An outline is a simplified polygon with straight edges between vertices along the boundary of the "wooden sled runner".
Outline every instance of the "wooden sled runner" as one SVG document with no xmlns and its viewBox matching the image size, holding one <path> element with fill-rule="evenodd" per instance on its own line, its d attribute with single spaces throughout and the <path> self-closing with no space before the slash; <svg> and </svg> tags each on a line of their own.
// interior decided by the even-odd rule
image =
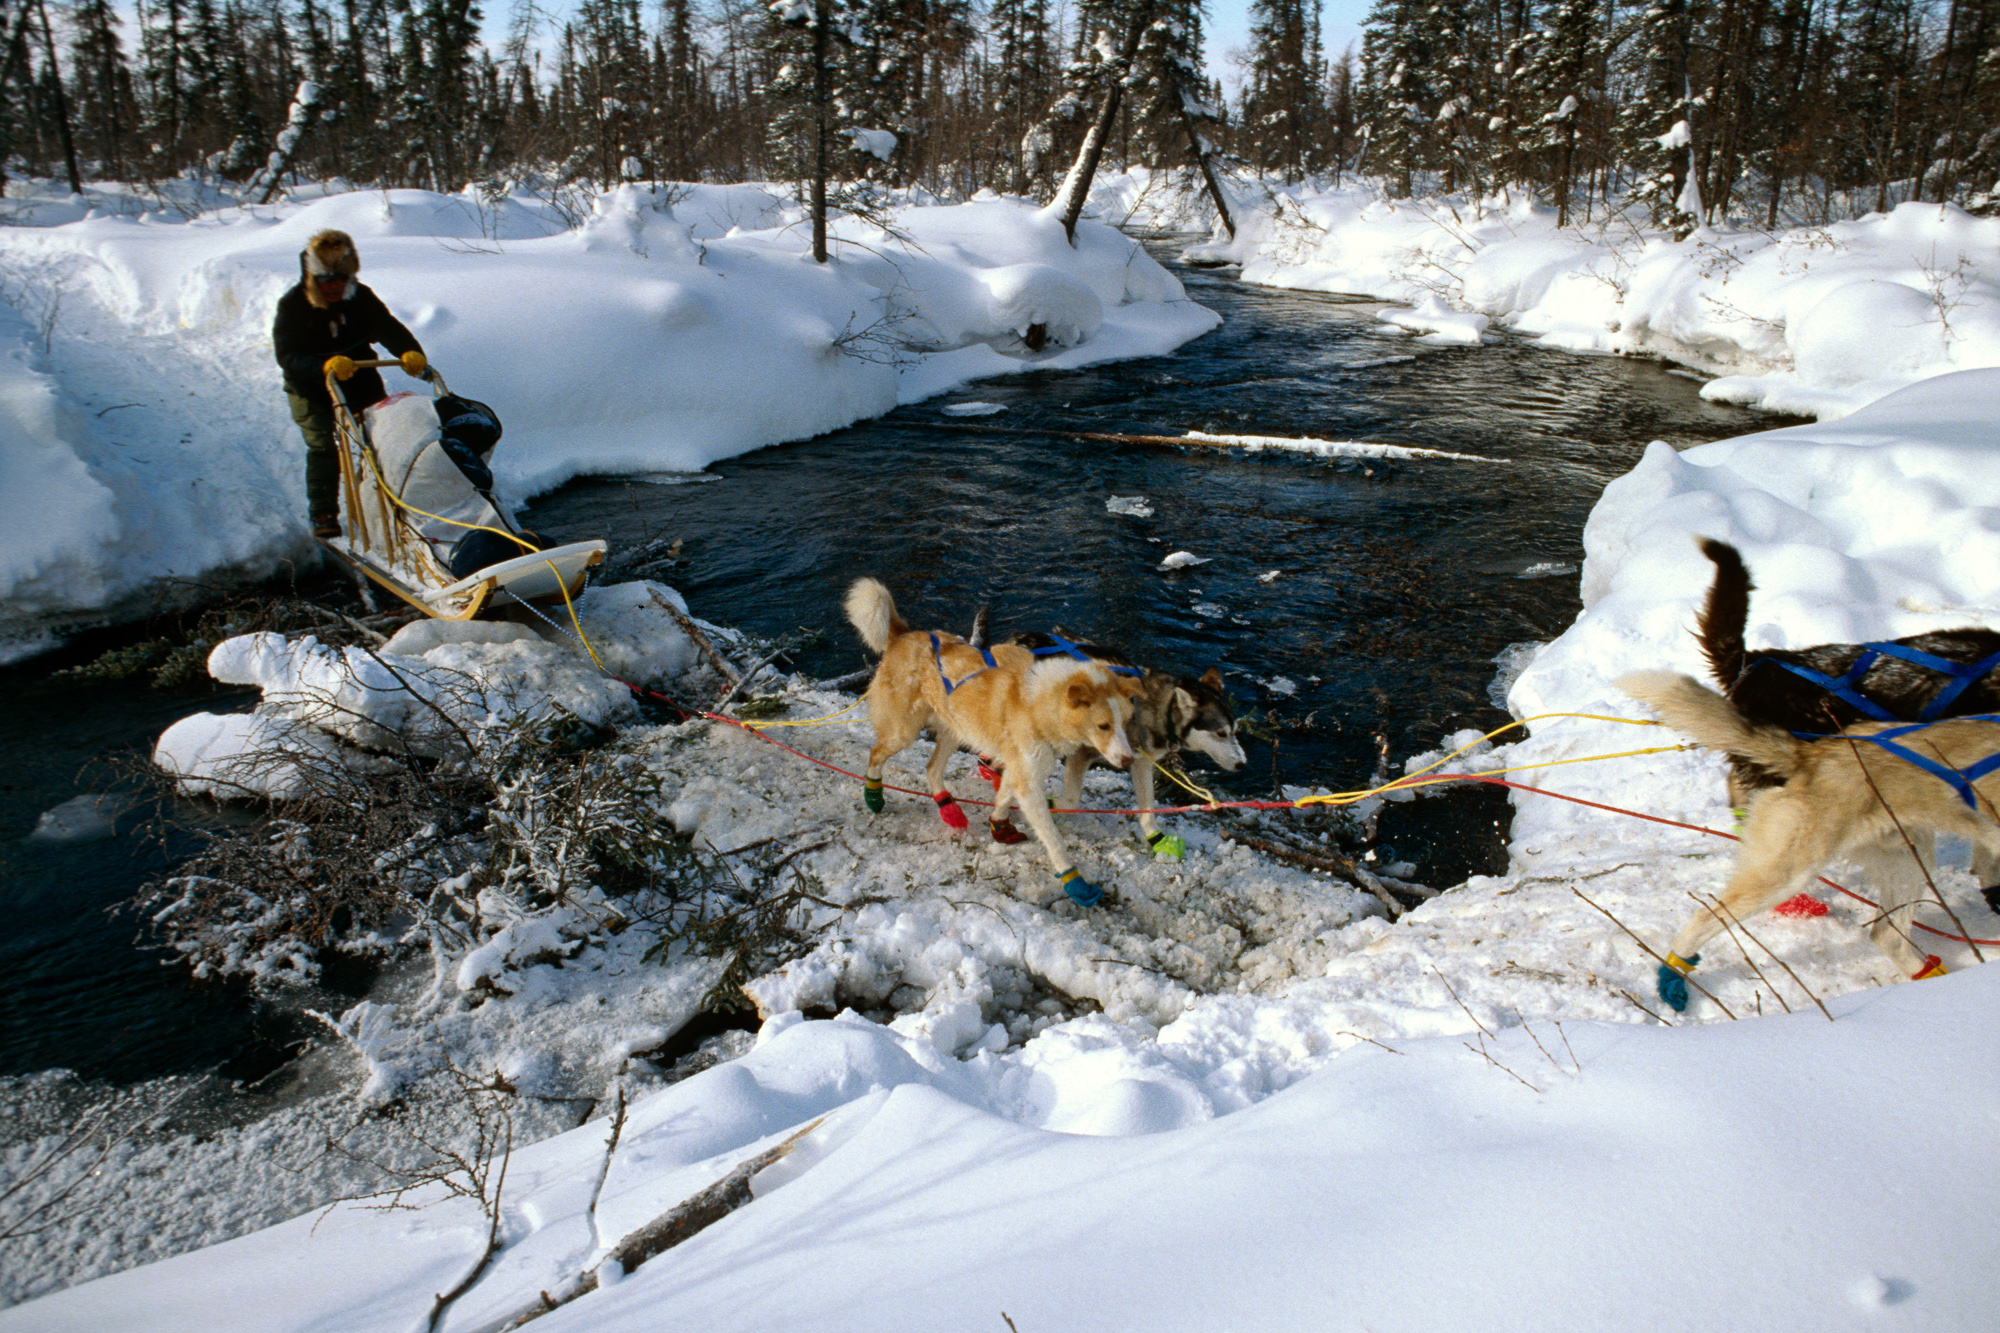
<svg viewBox="0 0 2000 1333">
<path fill-rule="evenodd" d="M 329 374 L 326 381 L 333 401 L 341 482 L 341 535 L 320 542 L 345 567 L 432 618 L 462 620 L 517 603 L 558 606 L 573 602 L 605 555 L 607 542 L 595 539 L 541 550 L 539 539 L 515 526 L 506 506 L 496 499 L 486 461 L 500 433 L 498 421 L 484 405 L 454 396 L 434 368 L 425 371 L 434 394 L 395 393 L 358 414 L 349 407 L 342 384 Z M 356 362 L 358 368 L 399 366 L 394 358 Z M 464 574 L 465 566 L 470 556 L 479 566 Z"/>
</svg>

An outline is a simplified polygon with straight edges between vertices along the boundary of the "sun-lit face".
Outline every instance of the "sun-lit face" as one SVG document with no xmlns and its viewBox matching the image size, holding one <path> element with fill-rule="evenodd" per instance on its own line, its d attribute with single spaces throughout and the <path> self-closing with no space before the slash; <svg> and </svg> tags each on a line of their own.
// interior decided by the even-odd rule
<svg viewBox="0 0 2000 1333">
<path fill-rule="evenodd" d="M 1136 683 L 1121 677 L 1101 676 L 1094 670 L 1078 673 L 1069 686 L 1065 704 L 1072 714 L 1072 735 L 1085 740 L 1110 763 L 1121 768 L 1129 767 L 1135 757 L 1127 732 L 1133 709 L 1132 698 L 1137 689 Z"/>
</svg>

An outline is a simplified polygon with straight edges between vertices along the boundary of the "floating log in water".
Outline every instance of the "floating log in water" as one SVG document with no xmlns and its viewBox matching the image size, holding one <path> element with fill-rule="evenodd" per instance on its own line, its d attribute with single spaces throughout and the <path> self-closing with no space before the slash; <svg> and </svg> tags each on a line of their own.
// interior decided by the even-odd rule
<svg viewBox="0 0 2000 1333">
<path fill-rule="evenodd" d="M 1232 449 L 1254 452 L 1295 452 L 1324 457 L 1391 458 L 1429 458 L 1507 464 L 1513 460 L 1427 448 L 1363 441 L 1340 441 L 1301 437 L 1279 437 L 1255 435 L 1218 435 L 1194 430 L 1177 435 L 1163 435 L 997 426 L 960 422 L 922 422 L 885 420 L 877 423 L 902 429 L 997 435 L 1053 437 L 1138 445 Z"/>
</svg>

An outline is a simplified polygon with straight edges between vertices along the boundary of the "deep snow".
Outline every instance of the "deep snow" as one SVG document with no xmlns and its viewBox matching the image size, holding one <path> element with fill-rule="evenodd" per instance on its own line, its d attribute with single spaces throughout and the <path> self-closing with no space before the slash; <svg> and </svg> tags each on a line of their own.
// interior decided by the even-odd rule
<svg viewBox="0 0 2000 1333">
<path fill-rule="evenodd" d="M 547 1317 L 546 1327 L 939 1328 L 1120 1328 L 1965 1328 L 1982 1326 L 1996 1259 L 1991 1112 L 2000 1081 L 1988 1014 L 1999 982 L 1964 945 L 1932 940 L 1955 975 L 1905 986 L 1863 936 L 1867 909 L 1828 890 L 1828 913 L 1750 923 L 1797 977 L 1718 946 L 1696 976 L 1745 1021 L 1728 1023 L 1702 998 L 1671 1030 L 1650 1018 L 1652 963 L 1579 892 L 1658 945 L 1727 871 L 1727 843 L 1519 792 L 1508 874 L 1474 879 L 1389 925 L 1368 896 L 1223 843 L 1208 820 L 1169 819 L 1190 845 L 1185 863 L 1150 860 L 1116 816 L 1069 816 L 1078 861 L 1120 894 L 1116 906 L 1082 914 L 1058 900 L 1039 852 L 950 833 L 920 797 L 867 816 L 850 785 L 718 723 L 638 730 L 671 783 L 670 815 L 716 847 L 797 846 L 841 925 L 814 952 L 749 987 L 769 1016 L 748 1054 L 640 1098 L 607 1171 L 603 1117 L 517 1152 L 504 1199 L 505 1252 L 443 1326 L 489 1329 L 595 1263 L 617 1238 L 824 1114 L 797 1152 L 757 1178 L 757 1199 L 687 1244 Z M 1750 642 L 1792 645 L 2000 621 L 2000 369 L 1928 378 L 1840 419 L 1675 452 L 1659 444 L 1604 494 L 1586 530 L 1582 614 L 1556 642 L 1497 663 L 1517 717 L 1563 711 L 1639 717 L 1608 683 L 1638 665 L 1701 671 L 1687 629 L 1708 577 L 1694 534 L 1735 541 L 1756 575 Z M 471 1260 L 487 1224 L 463 1199 L 392 1214 L 345 1205 L 244 1236 L 217 1198 L 257 1221 L 327 1196 L 271 1173 L 268 1158 L 312 1136 L 279 1116 L 209 1147 L 169 1136 L 131 1147 L 96 1211 L 16 1250 L 21 1296 L 146 1258 L 148 1238 L 235 1239 L 0 1312 L 0 1329 L 410 1329 Z M 349 1051 L 322 1057 L 354 1083 L 387 1081 L 428 1049 L 511 1071 L 537 1106 L 582 1094 L 587 1079 L 644 1077 L 621 1057 L 684 1016 L 703 979 L 636 965 L 617 943 L 558 968 L 500 957 L 516 993 L 467 1008 L 450 976 L 338 1016 Z M 1552 790 L 1726 830 L 1719 763 L 1674 751 L 1511 774 Z M 443 660 L 525 681 L 513 705 L 593 684 L 561 637 L 468 645 L 419 635 L 395 646 L 416 671 Z M 1453 761 L 1458 769 L 1515 769 L 1672 743 L 1651 727 L 1545 717 L 1520 742 Z M 288 693 L 325 659 L 303 645 L 234 640 L 212 665 L 266 689 L 265 715 L 300 715 Z M 693 672 L 665 625 L 626 620 L 624 587 L 595 590 L 605 641 Z M 782 730 L 786 743 L 852 768 L 866 747 L 866 724 Z M 1975 938 L 2000 935 L 1969 874 L 1950 868 L 1940 882 Z M 852 700 L 791 680 L 792 718 L 831 715 Z M 1093 777 L 1088 799 L 1115 807 L 1130 789 L 1110 774 Z M 979 786 L 962 762 L 951 778 L 963 800 Z M 850 1009 L 832 1021 L 802 1019 L 798 1007 Z M 348 696 L 364 715 L 393 699 Z"/>
<path fill-rule="evenodd" d="M 986 195 L 964 204 L 897 209 L 894 237 L 849 219 L 834 228 L 834 262 L 811 263 L 797 206 L 760 187 L 624 186 L 568 210 L 536 196 L 353 191 L 182 215 L 115 196 L 87 202 L 14 203 L 0 236 L 0 653 L 11 658 L 47 648 L 64 628 L 132 610 L 176 580 L 259 575 L 306 553 L 302 452 L 270 351 L 270 318 L 278 296 L 298 278 L 297 253 L 313 231 L 334 226 L 355 236 L 366 281 L 413 331 L 456 391 L 495 405 L 507 427 L 497 471 L 502 490 L 521 499 L 582 473 L 692 471 L 723 457 L 832 430 L 983 376 L 1164 353 L 1216 323 L 1131 239 L 1091 222 L 1067 245 L 1059 220 L 1023 202 Z M 1020 335 L 1040 324 L 1049 342 L 1030 355 Z"/>
<path fill-rule="evenodd" d="M 1273 286 L 1375 295 L 1413 306 L 1384 317 L 1433 342 L 1478 342 L 1490 323 L 1566 349 L 1665 357 L 1712 375 L 1703 396 L 1783 413 L 1834 420 L 1908 384 L 1952 371 L 2000 366 L 2000 219 L 1972 217 L 1953 205 L 1908 203 L 1851 221 L 1770 231 L 1741 224 L 1708 228 L 1677 242 L 1618 211 L 1560 230 L 1553 210 L 1523 198 L 1390 200 L 1371 184 L 1279 186 L 1268 184 L 1239 198 L 1236 234 L 1189 247 L 1192 260 L 1240 263 L 1243 280 Z M 1166 198 L 1147 176 L 1108 180 L 1101 191 L 1107 211 L 1154 217 Z"/>
</svg>

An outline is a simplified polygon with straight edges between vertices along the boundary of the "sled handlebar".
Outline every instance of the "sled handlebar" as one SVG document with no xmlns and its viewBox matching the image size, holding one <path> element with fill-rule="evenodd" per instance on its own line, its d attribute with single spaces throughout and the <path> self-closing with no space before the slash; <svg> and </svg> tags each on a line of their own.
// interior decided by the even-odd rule
<svg viewBox="0 0 2000 1333">
<path fill-rule="evenodd" d="M 442 395 L 449 392 L 447 385 L 434 366 L 428 364 L 420 378 L 433 386 L 435 394 Z M 399 368 L 401 364 L 400 358 L 375 358 L 354 361 L 355 369 L 380 368 Z M 332 398 L 344 407 L 346 403 L 344 384 L 327 371 L 325 378 L 326 384 Z"/>
</svg>

